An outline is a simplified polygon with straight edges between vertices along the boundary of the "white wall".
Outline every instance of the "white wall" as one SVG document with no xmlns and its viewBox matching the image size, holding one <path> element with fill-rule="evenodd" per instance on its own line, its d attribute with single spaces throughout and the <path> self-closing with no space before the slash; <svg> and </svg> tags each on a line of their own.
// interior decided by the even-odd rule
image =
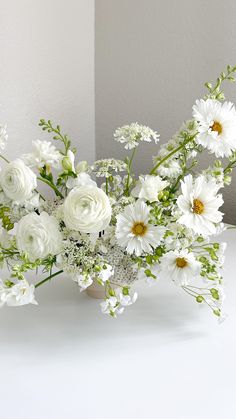
<svg viewBox="0 0 236 419">
<path fill-rule="evenodd" d="M 12 158 L 28 150 L 33 139 L 39 138 L 44 139 L 48 138 L 37 126 L 39 118 L 47 118 L 60 124 L 74 141 L 79 151 L 79 157 L 93 160 L 95 155 L 94 122 L 94 0 L 4 0 L 0 0 L 0 123 L 8 123 L 9 145 L 6 153 Z"/>
<path fill-rule="evenodd" d="M 203 85 L 205 81 L 214 80 L 222 69 L 228 64 L 236 65 L 236 0 L 180 0 L 176 1 L 170 0 L 97 0 L 96 8 L 96 135 L 97 157 L 123 155 L 122 147 L 112 140 L 112 133 L 117 126 L 135 121 L 146 124 L 159 131 L 164 143 L 178 129 L 184 119 L 191 117 L 191 107 L 195 100 L 203 95 Z M 224 210 L 228 214 L 226 220 L 236 223 L 236 173 L 232 187 L 224 191 L 226 203 Z M 143 172 L 150 166 L 151 156 L 157 153 L 157 146 L 147 146 L 140 151 L 136 167 Z M 227 86 L 228 98 L 236 102 L 236 85 Z M 209 164 L 205 157 L 205 164 Z"/>
</svg>

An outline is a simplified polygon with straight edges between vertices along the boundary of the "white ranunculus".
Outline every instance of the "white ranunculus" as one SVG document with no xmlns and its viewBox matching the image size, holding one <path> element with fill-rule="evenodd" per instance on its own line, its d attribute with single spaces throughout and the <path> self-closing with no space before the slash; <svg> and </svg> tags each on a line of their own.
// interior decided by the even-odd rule
<svg viewBox="0 0 236 419">
<path fill-rule="evenodd" d="M 142 199 L 142 198 L 151 202 L 159 201 L 158 200 L 158 196 L 159 192 L 165 188 L 170 184 L 166 181 L 163 181 L 160 176 L 147 175 L 145 176 L 140 176 L 136 186 L 135 187 L 132 191 L 132 195 L 138 198 Z"/>
<path fill-rule="evenodd" d="M 57 220 L 53 216 L 49 216 L 46 212 L 42 212 L 39 216 L 35 213 L 31 213 L 23 217 L 19 222 L 16 237 L 17 246 L 20 252 L 26 252 L 31 262 L 37 259 L 41 259 L 46 258 L 49 254 L 56 255 L 61 251 L 62 245 L 62 236 L 59 230 Z"/>
<path fill-rule="evenodd" d="M 0 184 L 4 192 L 11 200 L 20 202 L 24 202 L 31 197 L 33 191 L 37 185 L 36 176 L 30 168 L 26 166 L 24 162 L 20 159 L 16 159 L 5 166 L 3 170 L 0 173 Z"/>
<path fill-rule="evenodd" d="M 111 206 L 108 198 L 104 191 L 96 186 L 90 185 L 86 185 L 71 190 L 64 202 L 64 220 L 66 225 L 69 229 L 79 231 L 85 233 L 97 233 L 105 229 L 109 224 L 111 217 Z"/>
<path fill-rule="evenodd" d="M 89 185 L 97 186 L 95 181 L 92 180 L 89 174 L 88 174 L 84 172 L 79 173 L 76 178 L 70 177 L 69 178 L 66 183 L 67 188 L 69 189 L 73 189 L 73 188 L 82 186 Z"/>
</svg>

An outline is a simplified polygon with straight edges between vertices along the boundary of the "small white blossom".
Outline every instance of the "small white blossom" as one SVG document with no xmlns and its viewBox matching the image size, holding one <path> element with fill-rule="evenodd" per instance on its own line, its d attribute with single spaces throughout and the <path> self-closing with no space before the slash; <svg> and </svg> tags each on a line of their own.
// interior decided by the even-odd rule
<svg viewBox="0 0 236 419">
<path fill-rule="evenodd" d="M 36 140 L 32 142 L 33 149 L 31 153 L 25 154 L 21 157 L 27 165 L 31 167 L 35 167 L 40 168 L 44 167 L 46 165 L 51 167 L 58 168 L 62 157 L 61 153 L 56 149 L 54 145 L 47 141 Z"/>
<path fill-rule="evenodd" d="M 80 291 L 82 291 L 89 287 L 93 282 L 92 278 L 89 275 L 75 274 L 73 276 L 72 274 L 72 279 L 78 284 L 81 289 Z"/>
<path fill-rule="evenodd" d="M 135 187 L 131 192 L 131 194 L 135 197 L 146 200 L 152 202 L 158 201 L 158 196 L 159 192 L 166 188 L 169 184 L 167 181 L 163 181 L 159 176 L 145 175 L 147 176 L 140 176 L 136 186 Z"/>
<path fill-rule="evenodd" d="M 20 280 L 19 282 L 14 285 L 10 287 L 6 287 L 2 281 L 0 283 L 0 305 L 4 305 L 5 304 L 9 306 L 20 306 L 29 304 L 33 304 L 37 305 L 38 303 L 36 301 L 34 296 L 34 292 L 35 288 L 33 284 L 30 285 L 26 280 Z"/>
<path fill-rule="evenodd" d="M 130 125 L 126 125 L 119 128 L 115 131 L 114 136 L 115 140 L 120 143 L 125 144 L 125 149 L 132 149 L 138 146 L 140 142 L 151 142 L 153 139 L 156 144 L 159 140 L 159 135 L 154 131 L 148 127 L 146 126 L 140 125 L 137 123 L 131 123 Z"/>
<path fill-rule="evenodd" d="M 76 187 L 84 186 L 88 185 L 97 186 L 96 182 L 91 179 L 90 175 L 84 172 L 82 172 L 75 177 L 69 177 L 66 183 L 66 185 L 68 189 L 72 189 Z"/>
</svg>

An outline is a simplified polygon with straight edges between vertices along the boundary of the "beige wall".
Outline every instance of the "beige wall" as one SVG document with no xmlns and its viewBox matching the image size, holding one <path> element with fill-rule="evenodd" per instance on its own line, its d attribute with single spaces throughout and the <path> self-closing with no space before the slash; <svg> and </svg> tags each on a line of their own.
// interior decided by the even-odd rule
<svg viewBox="0 0 236 419">
<path fill-rule="evenodd" d="M 9 143 L 6 153 L 12 158 L 28 150 L 33 139 L 40 138 L 46 139 L 37 126 L 40 117 L 49 118 L 61 125 L 68 134 L 74 139 L 81 158 L 88 158 L 92 161 L 95 155 L 94 122 L 94 0 L 0 0 L 0 123 L 8 123 Z"/>
<path fill-rule="evenodd" d="M 205 81 L 214 80 L 220 71 L 229 63 L 236 65 L 236 0 L 200 0 L 196 1 L 190 0 L 96 0 L 96 137 L 97 157 L 123 155 L 122 147 L 112 140 L 112 133 L 117 126 L 134 121 L 146 124 L 159 131 L 164 143 L 178 128 L 184 119 L 191 117 L 191 108 L 196 98 L 201 97 L 204 92 L 203 85 Z M 236 223 L 236 171 L 235 179 L 231 187 L 225 191 L 226 204 L 224 209 L 227 214 L 226 220 Z M 151 156 L 157 152 L 158 146 L 147 146 L 140 151 L 136 166 L 142 173 L 150 166 Z M 227 88 L 227 97 L 236 103 L 236 84 Z"/>
</svg>

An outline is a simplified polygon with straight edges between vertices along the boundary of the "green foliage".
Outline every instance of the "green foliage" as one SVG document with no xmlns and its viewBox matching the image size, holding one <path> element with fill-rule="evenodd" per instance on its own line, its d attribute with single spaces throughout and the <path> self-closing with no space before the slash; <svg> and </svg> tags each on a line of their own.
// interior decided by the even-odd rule
<svg viewBox="0 0 236 419">
<path fill-rule="evenodd" d="M 62 134 L 60 125 L 56 125 L 56 127 L 55 128 L 50 120 L 47 121 L 43 119 L 40 119 L 39 126 L 43 129 L 41 130 L 46 131 L 49 133 L 53 133 L 53 139 L 57 141 L 61 141 L 64 145 L 64 147 L 65 149 L 63 154 L 66 155 L 71 145 L 71 140 L 69 139 L 67 134 Z M 75 148 L 71 151 L 75 152 Z"/>
<path fill-rule="evenodd" d="M 226 99 L 223 91 L 221 88 L 222 83 L 225 81 L 235 82 L 236 65 L 234 68 L 230 65 L 228 65 L 226 71 L 221 72 L 214 86 L 212 83 L 208 82 L 205 83 L 205 87 L 208 89 L 208 93 L 205 95 L 205 99 L 209 98 L 211 99 L 222 100 Z"/>
<path fill-rule="evenodd" d="M 5 206 L 0 206 L 0 219 L 2 220 L 2 224 L 3 228 L 9 231 L 14 228 L 14 223 L 11 221 L 9 213 L 10 213 L 10 208 Z"/>
</svg>

